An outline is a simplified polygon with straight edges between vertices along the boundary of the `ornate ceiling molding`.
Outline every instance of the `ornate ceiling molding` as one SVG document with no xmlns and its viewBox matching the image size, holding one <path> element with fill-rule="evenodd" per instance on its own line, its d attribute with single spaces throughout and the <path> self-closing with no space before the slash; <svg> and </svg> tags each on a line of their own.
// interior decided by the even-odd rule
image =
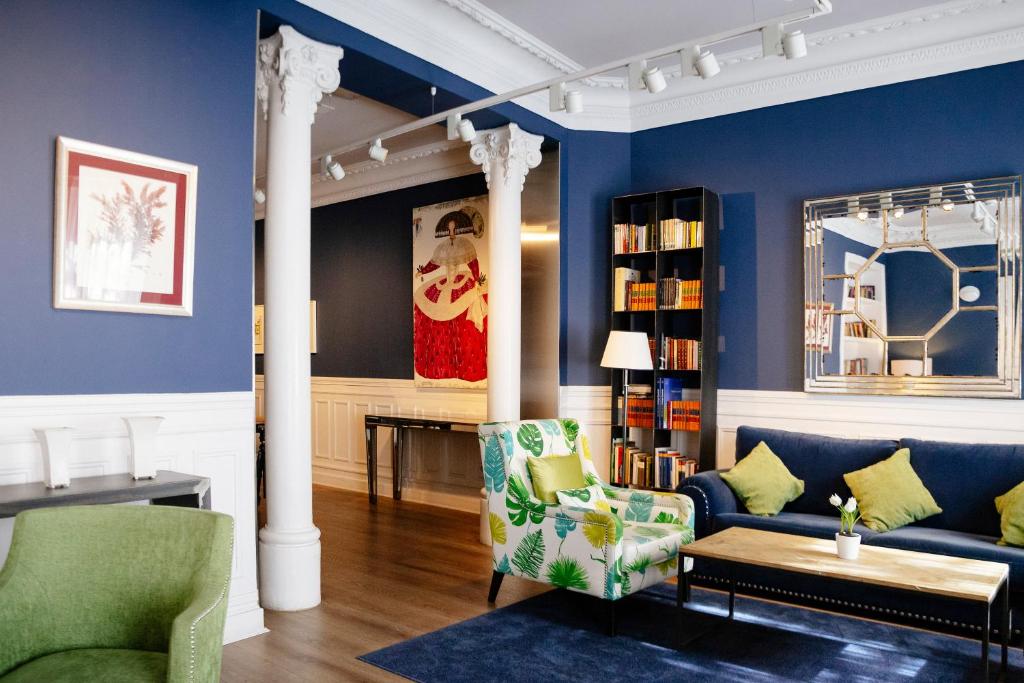
<svg viewBox="0 0 1024 683">
<path fill-rule="evenodd" d="M 1024 0 L 958 0 L 857 24 L 809 34 L 810 55 L 803 60 L 759 59 L 759 48 L 719 55 L 723 73 L 709 82 L 682 75 L 677 65 L 665 69 L 671 80 L 669 88 L 657 95 L 626 90 L 623 78 L 608 75 L 591 79 L 585 86 L 585 111 L 576 115 L 548 111 L 547 97 L 538 94 L 518 101 L 523 107 L 572 129 L 630 132 L 676 123 L 1023 59 Z M 310 6 L 494 92 L 502 92 L 575 70 L 579 64 L 474 0 L 300 0 Z"/>
</svg>

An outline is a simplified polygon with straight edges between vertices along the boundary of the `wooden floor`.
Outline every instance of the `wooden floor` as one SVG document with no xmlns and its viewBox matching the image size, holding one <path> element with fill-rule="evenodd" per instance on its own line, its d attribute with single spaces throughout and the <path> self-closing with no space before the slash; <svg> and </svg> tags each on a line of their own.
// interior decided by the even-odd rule
<svg viewBox="0 0 1024 683">
<path fill-rule="evenodd" d="M 405 680 L 357 660 L 357 656 L 487 612 L 486 596 L 491 574 L 490 548 L 479 544 L 479 516 L 382 497 L 374 510 L 364 494 L 314 486 L 314 519 L 322 534 L 322 604 L 316 608 L 300 612 L 266 612 L 266 624 L 271 632 L 224 647 L 222 678 L 226 683 L 246 681 L 393 681 Z M 497 603 L 499 607 L 548 590 L 541 584 L 509 577 L 504 581 Z"/>
</svg>

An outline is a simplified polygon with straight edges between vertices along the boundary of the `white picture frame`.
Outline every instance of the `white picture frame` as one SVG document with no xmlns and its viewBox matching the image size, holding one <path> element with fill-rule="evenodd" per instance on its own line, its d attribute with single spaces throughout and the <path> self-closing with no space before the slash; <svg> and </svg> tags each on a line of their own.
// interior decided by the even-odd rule
<svg viewBox="0 0 1024 683">
<path fill-rule="evenodd" d="M 66 137 L 58 136 L 56 143 L 54 221 L 53 304 L 55 308 L 182 316 L 192 316 L 197 182 L 198 166 Z"/>
</svg>

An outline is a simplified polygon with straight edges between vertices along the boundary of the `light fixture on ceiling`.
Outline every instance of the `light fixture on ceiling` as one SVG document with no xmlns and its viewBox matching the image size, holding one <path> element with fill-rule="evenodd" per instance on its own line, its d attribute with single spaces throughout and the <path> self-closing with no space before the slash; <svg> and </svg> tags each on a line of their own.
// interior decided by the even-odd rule
<svg viewBox="0 0 1024 683">
<path fill-rule="evenodd" d="M 893 218 L 898 219 L 903 217 L 905 211 L 903 205 L 896 205 L 893 209 L 892 216 L 893 214 Z"/>
<path fill-rule="evenodd" d="M 369 157 L 374 160 L 379 162 L 383 162 L 387 159 L 388 151 L 385 147 L 383 147 L 381 138 L 376 138 L 369 148 Z"/>
<path fill-rule="evenodd" d="M 952 212 L 955 206 L 953 200 L 946 198 L 948 199 L 943 199 L 940 205 L 943 211 L 948 212 Z"/>
<path fill-rule="evenodd" d="M 866 221 L 869 216 L 869 210 L 865 207 L 861 207 L 857 213 L 857 217 L 861 222 Z"/>
<path fill-rule="evenodd" d="M 256 203 L 261 205 L 265 203 L 266 199 L 266 194 L 264 190 L 258 187 L 254 189 L 253 197 Z"/>
<path fill-rule="evenodd" d="M 698 55 L 694 61 L 694 66 L 702 79 L 708 79 L 713 77 L 719 73 L 721 69 L 717 59 L 713 53 L 709 51 L 701 51 L 697 48 Z"/>
<path fill-rule="evenodd" d="M 332 178 L 337 181 L 342 180 L 345 176 L 345 172 L 341 164 L 333 159 L 329 153 L 321 157 L 320 164 L 321 175 L 326 178 Z"/>
<path fill-rule="evenodd" d="M 567 90 L 565 81 L 549 87 L 549 108 L 551 112 L 562 111 L 571 114 L 575 114 L 583 111 L 583 98 L 582 93 L 579 89 Z"/>
<path fill-rule="evenodd" d="M 807 56 L 807 49 L 806 38 L 802 31 L 798 30 L 783 34 L 782 45 L 784 54 L 787 59 L 798 59 Z"/>
<path fill-rule="evenodd" d="M 972 303 L 976 301 L 980 298 L 980 291 L 978 287 L 972 285 L 968 285 L 960 288 L 958 293 L 960 300 L 961 300 L 967 303 Z"/>
<path fill-rule="evenodd" d="M 475 128 L 471 120 L 467 119 L 461 119 L 458 124 L 457 127 L 460 139 L 464 142 L 472 142 L 476 136 Z"/>
<path fill-rule="evenodd" d="M 976 201 L 974 204 L 971 215 L 972 220 L 977 223 L 982 223 L 987 215 L 987 211 L 982 203 Z"/>
<path fill-rule="evenodd" d="M 667 82 L 664 75 L 658 66 L 648 67 L 642 69 L 642 76 L 643 84 L 650 93 L 654 94 L 663 91 L 667 86 Z"/>
</svg>

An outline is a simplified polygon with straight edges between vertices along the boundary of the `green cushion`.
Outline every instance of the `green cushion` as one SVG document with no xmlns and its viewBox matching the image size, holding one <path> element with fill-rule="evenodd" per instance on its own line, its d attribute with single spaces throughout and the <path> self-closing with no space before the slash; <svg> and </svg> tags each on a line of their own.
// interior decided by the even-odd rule
<svg viewBox="0 0 1024 683">
<path fill-rule="evenodd" d="M 587 485 L 583 474 L 582 465 L 578 455 L 552 455 L 540 457 L 531 457 L 527 459 L 527 463 L 536 497 L 547 504 L 557 504 L 557 491 L 562 490 L 583 488 Z"/>
<path fill-rule="evenodd" d="M 910 449 L 904 448 L 897 451 L 887 459 L 863 469 L 844 474 L 844 479 L 858 503 L 864 524 L 873 531 L 883 532 L 898 528 L 942 512 L 939 507 L 910 464 Z"/>
<path fill-rule="evenodd" d="M 102 681 L 106 683 L 144 683 L 150 681 L 167 681 L 167 654 L 148 651 L 119 649 L 81 649 L 56 653 L 40 657 L 23 664 L 0 678 L 1 683 L 80 683 L 84 681 Z"/>
<path fill-rule="evenodd" d="M 778 514 L 786 504 L 798 498 L 804 491 L 804 482 L 793 476 L 783 462 L 771 450 L 763 440 L 745 457 L 740 460 L 730 471 L 722 473 L 721 477 L 743 503 L 751 514 L 763 516 L 772 516 Z"/>
<path fill-rule="evenodd" d="M 1001 545 L 1024 546 L 1024 483 L 1020 483 L 1007 493 L 995 498 L 995 504 L 997 511 L 1001 516 L 1001 527 L 1002 537 L 998 543 Z"/>
</svg>

